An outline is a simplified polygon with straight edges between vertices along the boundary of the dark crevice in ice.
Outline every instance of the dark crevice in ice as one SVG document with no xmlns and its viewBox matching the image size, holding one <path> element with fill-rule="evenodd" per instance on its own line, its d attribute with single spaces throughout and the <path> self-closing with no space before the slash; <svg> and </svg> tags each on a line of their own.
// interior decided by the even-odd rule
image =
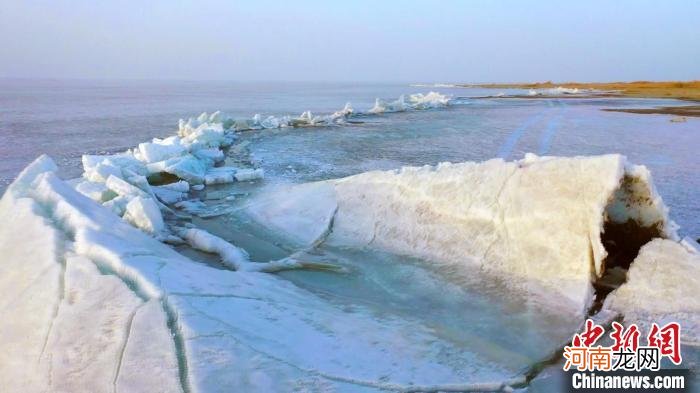
<svg viewBox="0 0 700 393">
<path fill-rule="evenodd" d="M 601 309 L 606 298 L 610 293 L 626 282 L 627 272 L 642 246 L 654 239 L 664 237 L 663 227 L 664 223 L 660 221 L 645 224 L 634 218 L 655 210 L 651 189 L 641 178 L 626 174 L 621 178 L 619 186 L 610 199 L 604 213 L 604 223 L 600 235 L 600 241 L 608 254 L 601 263 L 599 275 L 594 277 L 593 284 L 595 291 L 595 300 L 589 311 L 589 315 L 593 315 Z"/>
<path fill-rule="evenodd" d="M 613 321 L 621 322 L 623 316 L 609 310 L 603 310 L 604 302 L 608 295 L 627 281 L 627 272 L 644 245 L 656 238 L 664 238 L 664 223 L 660 221 L 649 225 L 644 225 L 631 217 L 621 223 L 613 220 L 610 213 L 615 209 L 625 208 L 628 214 L 630 210 L 651 208 L 652 202 L 648 192 L 638 187 L 640 179 L 625 175 L 621 181 L 619 189 L 615 192 L 605 209 L 603 227 L 600 234 L 600 241 L 608 254 L 601 264 L 600 276 L 596 275 L 593 254 L 593 241 L 589 239 L 590 248 L 589 252 L 593 287 L 595 291 L 595 298 L 587 313 L 587 317 L 608 329 Z M 545 359 L 532 365 L 525 374 L 526 382 L 522 385 L 514 387 L 525 387 L 547 367 L 558 363 L 563 359 L 564 347 L 571 343 L 567 341 Z M 577 330 L 581 331 L 584 322 Z"/>
<path fill-rule="evenodd" d="M 167 184 L 176 183 L 181 180 L 178 176 L 165 172 L 160 172 L 158 173 L 152 174 L 147 177 L 147 182 L 148 180 L 149 185 L 156 186 L 165 185 Z"/>
<path fill-rule="evenodd" d="M 641 247 L 655 238 L 663 237 L 659 224 L 648 226 L 643 226 L 634 220 L 630 219 L 623 223 L 617 223 L 606 219 L 601 237 L 601 241 L 607 252 L 607 256 L 602 263 L 602 275 L 593 282 L 595 293 L 595 299 L 589 311 L 589 315 L 593 315 L 601 309 L 606 298 L 611 292 L 626 282 L 627 278 L 627 271 L 637 256 Z"/>
<path fill-rule="evenodd" d="M 183 393 L 189 393 L 192 391 L 189 380 L 189 372 L 188 361 L 186 353 L 185 342 L 178 320 L 178 314 L 174 307 L 168 302 L 167 298 L 162 298 L 161 303 L 167 319 L 166 322 L 167 327 L 173 340 L 178 366 L 178 374 L 179 380 Z"/>
</svg>

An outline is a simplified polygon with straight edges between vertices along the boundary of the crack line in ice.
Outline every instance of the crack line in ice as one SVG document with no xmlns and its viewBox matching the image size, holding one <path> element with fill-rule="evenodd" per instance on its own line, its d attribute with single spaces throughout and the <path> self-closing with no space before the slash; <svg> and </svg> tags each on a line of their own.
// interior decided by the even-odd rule
<svg viewBox="0 0 700 393">
<path fill-rule="evenodd" d="M 179 380 L 183 393 L 189 393 L 192 391 L 189 380 L 189 370 L 186 349 L 181 329 L 178 322 L 178 314 L 174 307 L 169 303 L 167 293 L 161 300 L 161 304 L 166 316 L 166 325 L 169 330 L 174 343 L 178 366 L 178 372 Z"/>
<path fill-rule="evenodd" d="M 162 307 L 167 319 L 167 324 L 174 342 L 178 364 L 178 370 L 180 383 L 184 393 L 190 393 L 189 378 L 187 372 L 187 359 L 183 341 L 180 330 L 177 326 L 177 314 L 167 301 L 165 293 L 161 301 Z M 139 298 L 145 302 L 151 298 L 147 291 L 133 278 L 126 275 L 122 274 L 113 268 L 113 264 L 108 261 L 101 261 L 90 255 L 81 255 L 95 264 L 98 269 L 101 273 L 114 276 L 121 280 L 125 285 L 129 289 Z M 57 202 L 50 199 L 42 200 L 38 199 L 34 194 L 30 198 L 47 214 L 52 226 L 60 231 L 67 236 L 68 240 L 75 241 L 76 230 L 71 227 L 69 222 L 61 220 L 56 214 L 55 210 Z M 132 252 L 133 256 L 146 255 L 153 255 L 149 252 Z"/>
<path fill-rule="evenodd" d="M 247 300 L 263 301 L 264 302 L 268 300 L 266 299 L 246 296 L 230 294 L 219 294 L 203 293 L 181 292 L 170 292 L 168 296 L 192 297 L 213 298 L 235 298 Z"/>
<path fill-rule="evenodd" d="M 134 319 L 137 313 L 146 303 L 144 302 L 134 309 L 129 316 L 125 330 L 125 335 L 123 344 L 119 352 L 116 366 L 113 381 L 113 389 L 114 393 L 117 393 L 117 382 L 121 371 L 123 360 L 125 353 L 131 334 L 132 327 Z"/>
<path fill-rule="evenodd" d="M 47 330 L 37 362 L 41 362 L 43 357 L 57 317 L 65 297 L 66 252 L 66 240 L 59 226 L 59 231 L 56 231 L 57 238 L 55 239 L 56 243 L 57 253 L 56 258 L 61 270 L 59 277 L 58 294 L 52 313 L 52 317 Z M 51 210 L 34 199 L 34 204 L 36 207 L 35 212 L 43 218 L 47 225 L 56 228 L 59 224 L 51 217 Z M 50 265 L 45 271 L 51 268 Z M 51 361 L 48 366 L 51 368 Z M 52 372 L 50 369 L 49 378 Z"/>
<path fill-rule="evenodd" d="M 571 344 L 568 340 L 554 350 L 553 350 L 549 356 L 533 364 L 524 371 L 525 379 L 522 383 L 513 385 L 516 388 L 526 388 L 546 367 L 559 363 L 564 357 L 565 347 Z M 604 327 L 606 331 L 610 330 L 611 326 L 613 322 L 622 322 L 623 316 L 615 312 L 605 311 L 599 311 L 601 312 L 587 318 L 593 319 L 598 324 Z M 585 326 L 585 320 L 580 322 L 576 332 L 582 331 Z"/>
<path fill-rule="evenodd" d="M 339 208 L 336 204 L 336 206 L 328 221 L 328 225 L 315 241 L 307 248 L 301 251 L 307 252 L 316 248 L 326 241 L 328 237 L 332 234 L 333 228 Z"/>
<path fill-rule="evenodd" d="M 504 191 L 513 177 L 514 177 L 517 172 L 517 166 L 507 175 L 503 183 L 497 192 L 493 202 L 490 206 L 499 206 L 496 210 L 498 217 L 494 216 L 491 220 L 495 223 L 497 217 L 505 233 L 505 242 L 509 237 L 505 217 L 504 209 L 501 208 L 501 202 L 500 200 Z M 487 246 L 485 251 L 482 256 L 482 259 L 486 259 L 486 257 L 491 251 L 494 246 L 501 240 L 496 232 L 494 240 Z"/>
<path fill-rule="evenodd" d="M 37 360 L 39 363 L 43 357 L 50 337 L 52 332 L 55 321 L 58 316 L 60 309 L 65 297 L 65 282 L 66 266 L 65 255 L 59 258 L 59 262 L 61 265 L 61 273 L 59 279 L 59 287 L 58 291 L 59 295 L 54 308 L 49 326 L 45 337 L 43 342 L 42 347 L 39 358 Z"/>
</svg>

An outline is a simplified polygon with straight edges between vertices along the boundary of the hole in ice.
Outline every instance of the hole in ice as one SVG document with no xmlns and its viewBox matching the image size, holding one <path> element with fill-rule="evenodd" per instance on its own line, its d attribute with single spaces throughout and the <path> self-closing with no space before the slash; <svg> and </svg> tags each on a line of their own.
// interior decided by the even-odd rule
<svg viewBox="0 0 700 393">
<path fill-rule="evenodd" d="M 160 173 L 155 173 L 148 176 L 147 180 L 150 185 L 158 186 L 161 185 L 169 184 L 178 182 L 181 179 L 177 176 L 166 172 L 158 172 Z"/>
<path fill-rule="evenodd" d="M 654 209 L 648 187 L 637 178 L 625 175 L 612 200 L 606 208 L 601 241 L 607 252 L 607 256 L 602 264 L 603 274 L 594 283 L 596 297 L 594 303 L 589 312 L 591 315 L 600 310 L 607 295 L 626 282 L 628 269 L 638 254 L 641 247 L 653 239 L 663 237 L 662 222 L 658 221 L 648 225 L 643 225 L 636 217 L 646 209 Z"/>
</svg>

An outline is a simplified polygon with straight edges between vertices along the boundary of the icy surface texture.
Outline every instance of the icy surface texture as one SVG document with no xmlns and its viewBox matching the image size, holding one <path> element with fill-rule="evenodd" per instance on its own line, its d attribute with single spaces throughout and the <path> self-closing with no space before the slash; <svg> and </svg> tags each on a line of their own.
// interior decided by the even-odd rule
<svg viewBox="0 0 700 393">
<path fill-rule="evenodd" d="M 700 302 L 697 295 L 700 291 L 700 254 L 694 249 L 685 247 L 681 244 L 668 240 L 656 239 L 643 246 L 628 272 L 627 283 L 609 295 L 603 307 L 623 314 L 627 323 L 635 323 L 644 327 L 641 331 L 647 331 L 651 323 L 655 322 L 661 325 L 671 322 L 679 322 L 683 330 L 681 336 L 683 343 L 700 345 Z"/>
<path fill-rule="evenodd" d="M 625 158 L 618 155 L 568 158 L 538 157 L 529 154 L 525 159 L 515 162 L 492 160 L 482 163 L 441 164 L 435 167 L 407 167 L 397 171 L 375 171 L 333 181 L 313 183 L 282 190 L 270 197 L 263 197 L 249 208 L 252 215 L 267 225 L 275 227 L 301 241 L 312 242 L 333 222 L 327 242 L 334 245 L 361 247 L 368 246 L 432 261 L 449 270 L 454 268 L 488 272 L 509 278 L 514 286 L 541 295 L 542 300 L 560 302 L 564 308 L 582 316 L 592 302 L 592 277 L 601 276 L 607 252 L 601 241 L 606 208 L 610 202 L 626 198 L 630 201 L 625 209 L 616 205 L 615 213 L 607 219 L 641 218 L 646 224 L 658 226 L 665 237 L 675 239 L 675 225 L 668 220 L 666 208 L 654 189 L 646 168 L 628 165 Z M 635 186 L 627 191 L 640 193 L 639 198 L 618 192 L 625 179 L 634 179 Z"/>
<path fill-rule="evenodd" d="M 3 310 L 14 317 L 0 321 L 4 349 L 0 357 L 0 385 L 10 391 L 146 391 L 225 392 L 234 388 L 243 391 L 289 391 L 308 388 L 342 391 L 373 391 L 414 387 L 437 390 L 443 387 L 470 389 L 478 383 L 500 386 L 518 377 L 519 370 L 501 366 L 484 353 L 454 351 L 451 344 L 413 318 L 382 316 L 358 306 L 350 310 L 328 302 L 284 280 L 248 267 L 236 271 L 219 269 L 193 262 L 132 225 L 54 176 L 55 165 L 43 156 L 22 173 L 0 202 L 0 252 L 3 256 L 0 283 Z M 217 249 L 233 259 L 228 243 L 202 232 L 184 235 L 201 248 Z M 128 196 L 132 190 L 120 183 L 113 187 Z M 250 266 L 242 251 L 237 251 L 238 263 Z M 20 220 L 24 225 L 9 225 Z"/>
</svg>

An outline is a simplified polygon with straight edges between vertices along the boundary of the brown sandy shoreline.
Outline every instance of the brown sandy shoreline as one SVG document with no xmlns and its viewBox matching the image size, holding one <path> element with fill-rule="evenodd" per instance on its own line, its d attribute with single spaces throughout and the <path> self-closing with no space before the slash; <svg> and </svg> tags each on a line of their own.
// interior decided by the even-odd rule
<svg viewBox="0 0 700 393">
<path fill-rule="evenodd" d="M 598 90 L 609 91 L 613 94 L 623 96 L 645 98 L 670 98 L 693 101 L 700 101 L 700 80 L 693 81 L 676 81 L 654 82 L 647 81 L 625 82 L 611 82 L 581 83 L 577 82 L 555 83 L 550 81 L 546 82 L 530 83 L 499 83 L 467 85 L 459 85 L 462 86 L 469 86 L 485 88 L 508 88 L 537 89 L 554 88 L 559 87 L 585 89 L 594 89 Z"/>
<path fill-rule="evenodd" d="M 648 81 L 622 82 L 582 83 L 577 82 L 555 83 L 549 82 L 527 83 L 499 83 L 468 85 L 459 85 L 486 88 L 500 88 L 543 89 L 560 87 L 584 89 L 593 89 L 603 91 L 603 93 L 594 95 L 597 97 L 624 97 L 677 99 L 696 102 L 700 102 L 700 80 L 694 81 L 675 81 L 653 82 Z M 679 116 L 700 117 L 700 105 L 683 105 L 681 106 L 665 106 L 653 108 L 618 108 L 602 109 L 606 111 L 642 114 L 662 114 Z M 556 98 L 586 98 L 586 95 L 566 95 Z M 547 98 L 541 95 L 530 98 Z"/>
<path fill-rule="evenodd" d="M 632 108 L 616 108 L 602 109 L 603 111 L 632 113 L 641 114 L 664 114 L 680 116 L 685 116 L 700 117 L 700 105 L 687 105 L 685 106 L 662 106 L 662 107 L 638 109 Z"/>
</svg>

